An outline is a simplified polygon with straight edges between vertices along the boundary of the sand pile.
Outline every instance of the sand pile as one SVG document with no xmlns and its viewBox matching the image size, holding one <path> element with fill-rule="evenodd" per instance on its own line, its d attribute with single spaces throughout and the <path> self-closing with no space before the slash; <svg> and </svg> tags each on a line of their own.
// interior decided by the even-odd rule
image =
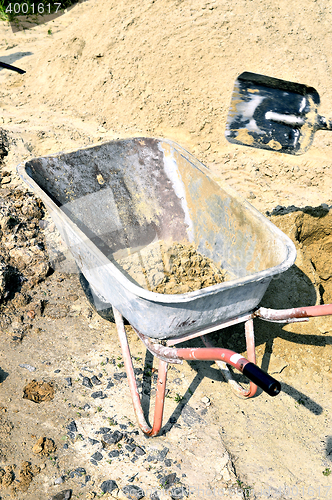
<svg viewBox="0 0 332 500">
<path fill-rule="evenodd" d="M 155 242 L 138 252 L 118 261 L 125 274 L 141 286 L 151 291 L 166 294 L 178 294 L 190 292 L 223 282 L 227 279 L 227 275 L 225 271 L 218 268 L 212 260 L 200 254 L 194 245 L 186 242 L 180 243 L 175 242 L 171 243 L 159 242 Z"/>
</svg>

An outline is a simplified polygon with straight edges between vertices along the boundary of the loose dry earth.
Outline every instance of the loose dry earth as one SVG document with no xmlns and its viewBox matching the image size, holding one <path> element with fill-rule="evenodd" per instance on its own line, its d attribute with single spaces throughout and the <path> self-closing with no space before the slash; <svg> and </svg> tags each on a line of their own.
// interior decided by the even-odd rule
<svg viewBox="0 0 332 500">
<path fill-rule="evenodd" d="M 175 140 L 204 162 L 215 176 L 228 182 L 295 241 L 298 253 L 296 265 L 271 283 L 262 305 L 279 308 L 332 302 L 332 185 L 329 132 L 318 132 L 309 153 L 296 157 L 230 145 L 224 138 L 224 127 L 235 77 L 246 70 L 312 85 L 321 94 L 321 113 L 327 116 L 332 100 L 332 53 L 328 41 L 332 33 L 332 9 L 327 0 L 305 2 L 245 0 L 216 1 L 119 2 L 92 0 L 79 4 L 59 18 L 24 32 L 14 32 L 4 22 L 0 26 L 0 60 L 26 69 L 25 76 L 0 70 L 1 138 L 0 251 L 1 344 L 0 361 L 0 497 L 38 500 L 99 497 L 140 498 L 144 489 L 145 498 L 184 498 L 276 498 L 287 499 L 332 498 L 331 361 L 332 320 L 327 317 L 289 325 L 255 322 L 258 364 L 282 382 L 282 393 L 273 399 L 263 394 L 247 401 L 234 397 L 213 363 L 188 363 L 170 369 L 163 435 L 149 440 L 137 431 L 114 324 L 98 316 L 87 301 L 77 274 L 50 267 L 43 229 L 49 225 L 43 205 L 27 190 L 15 173 L 16 165 L 26 159 L 120 137 L 162 136 Z M 148 377 L 156 378 L 154 362 L 128 326 L 130 342 L 138 378 L 142 381 L 145 408 L 154 392 Z M 243 326 L 221 331 L 218 344 L 245 353 Z"/>
</svg>

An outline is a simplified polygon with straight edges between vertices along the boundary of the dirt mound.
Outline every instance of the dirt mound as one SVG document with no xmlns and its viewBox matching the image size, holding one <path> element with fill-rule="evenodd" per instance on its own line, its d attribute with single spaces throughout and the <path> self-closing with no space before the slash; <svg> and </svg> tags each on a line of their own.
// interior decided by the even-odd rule
<svg viewBox="0 0 332 500">
<path fill-rule="evenodd" d="M 45 248 L 44 237 L 40 230 L 39 223 L 44 214 L 43 204 L 25 189 L 17 189 L 5 188 L 0 190 L 0 304 L 14 298 L 18 301 L 17 306 L 22 302 L 26 303 L 30 300 L 25 293 L 30 290 L 39 282 L 43 280 L 50 271 L 47 254 Z"/>
<path fill-rule="evenodd" d="M 51 401 L 54 397 L 54 388 L 52 384 L 45 382 L 38 382 L 35 380 L 33 380 L 25 386 L 23 398 L 28 399 L 34 402 L 38 403 L 46 401 Z"/>
<path fill-rule="evenodd" d="M 33 453 L 43 455 L 47 455 L 56 451 L 56 447 L 54 442 L 52 439 L 44 437 L 40 437 L 35 444 L 32 449 Z"/>
<path fill-rule="evenodd" d="M 297 262 L 297 267 L 304 273 L 298 273 L 297 282 L 300 289 L 306 287 L 307 291 L 303 290 L 302 306 L 305 302 L 310 286 L 308 280 L 311 281 L 311 288 L 315 289 L 317 303 L 332 303 L 332 211 L 323 206 L 319 207 L 309 207 L 302 209 L 298 209 L 287 214 L 271 217 L 272 222 L 292 238 L 296 246 L 298 255 Z M 311 296 L 309 300 L 312 304 L 313 297 Z"/>
<path fill-rule="evenodd" d="M 15 472 L 15 466 L 8 465 L 2 469 L 0 467 L 0 485 L 6 488 L 10 488 L 14 494 L 18 492 L 26 492 L 29 488 L 31 482 L 34 476 L 40 472 L 40 468 L 26 461 L 21 464 L 21 469 L 17 472 Z"/>
</svg>

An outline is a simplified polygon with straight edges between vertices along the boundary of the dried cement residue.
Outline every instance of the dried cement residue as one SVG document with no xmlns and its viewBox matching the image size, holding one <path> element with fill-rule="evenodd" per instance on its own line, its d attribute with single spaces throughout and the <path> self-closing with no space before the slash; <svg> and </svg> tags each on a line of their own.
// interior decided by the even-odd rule
<svg viewBox="0 0 332 500">
<path fill-rule="evenodd" d="M 201 289 L 216 284 L 221 283 L 227 279 L 225 271 L 217 267 L 212 260 L 200 254 L 193 244 L 185 243 L 168 243 L 158 241 L 131 255 L 118 261 L 124 272 L 138 283 L 142 287 L 155 292 L 165 294 L 179 294 Z"/>
</svg>

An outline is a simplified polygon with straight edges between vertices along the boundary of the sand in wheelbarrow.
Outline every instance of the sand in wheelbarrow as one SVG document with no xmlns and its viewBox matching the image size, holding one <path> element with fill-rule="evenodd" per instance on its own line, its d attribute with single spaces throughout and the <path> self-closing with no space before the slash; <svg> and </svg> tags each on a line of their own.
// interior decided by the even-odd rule
<svg viewBox="0 0 332 500">
<path fill-rule="evenodd" d="M 220 283 L 228 279 L 225 271 L 217 266 L 211 259 L 203 255 L 197 250 L 193 244 L 174 242 L 170 243 L 162 242 L 155 242 L 138 252 L 118 261 L 123 270 L 141 286 L 155 292 L 165 294 L 178 294 L 185 293 L 197 290 Z"/>
</svg>

